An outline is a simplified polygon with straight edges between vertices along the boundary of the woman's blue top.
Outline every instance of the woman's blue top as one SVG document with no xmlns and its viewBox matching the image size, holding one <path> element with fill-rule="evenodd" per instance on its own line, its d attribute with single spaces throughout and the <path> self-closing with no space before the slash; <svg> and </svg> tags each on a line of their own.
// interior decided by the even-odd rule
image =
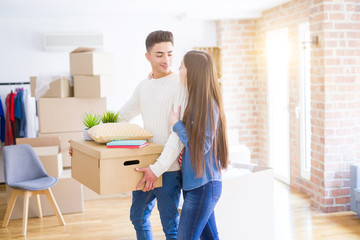
<svg viewBox="0 0 360 240">
<path fill-rule="evenodd" d="M 195 171 L 191 165 L 189 150 L 188 145 L 188 137 L 185 126 L 180 119 L 173 127 L 173 131 L 177 133 L 181 141 L 185 147 L 182 158 L 182 165 L 181 167 L 182 173 L 183 189 L 187 191 L 200 187 L 211 181 L 222 181 L 221 170 L 220 172 L 216 165 L 216 161 L 219 161 L 214 155 L 213 141 L 216 130 L 217 129 L 219 116 L 217 107 L 214 107 L 214 119 L 215 133 L 214 131 L 211 137 L 210 133 L 211 127 L 209 117 L 208 119 L 206 129 L 206 136 L 204 149 L 205 159 L 205 169 L 202 177 L 196 177 Z M 210 152 L 212 151 L 211 158 L 212 156 L 212 161 L 210 161 Z"/>
</svg>

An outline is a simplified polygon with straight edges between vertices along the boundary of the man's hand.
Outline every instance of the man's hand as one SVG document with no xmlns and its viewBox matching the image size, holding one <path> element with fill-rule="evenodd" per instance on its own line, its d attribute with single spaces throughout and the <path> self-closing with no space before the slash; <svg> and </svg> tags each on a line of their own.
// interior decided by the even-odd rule
<svg viewBox="0 0 360 240">
<path fill-rule="evenodd" d="M 69 150 L 68 152 L 70 156 L 71 158 L 72 156 L 72 147 L 70 145 Z M 70 144 L 70 140 L 68 141 L 69 143 Z"/>
<path fill-rule="evenodd" d="M 144 174 L 143 178 L 142 179 L 138 185 L 137 188 L 137 190 L 140 190 L 143 185 L 145 184 L 144 188 L 141 190 L 144 192 L 149 191 L 154 189 L 155 183 L 158 178 L 151 170 L 149 166 L 148 166 L 144 168 L 136 168 L 136 171 L 143 172 Z"/>
</svg>

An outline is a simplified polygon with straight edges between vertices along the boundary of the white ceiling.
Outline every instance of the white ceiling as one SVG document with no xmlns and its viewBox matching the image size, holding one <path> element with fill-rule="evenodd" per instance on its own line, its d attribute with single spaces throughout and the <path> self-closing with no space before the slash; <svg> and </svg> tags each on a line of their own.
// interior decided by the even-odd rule
<svg viewBox="0 0 360 240">
<path fill-rule="evenodd" d="M 289 1 L 291 0 L 0 0 L 0 16 L 69 16 L 73 15 L 116 14 L 141 14 L 151 15 L 152 14 L 168 16 L 174 16 L 180 19 L 191 18 L 207 20 L 226 19 L 246 19 L 257 18 L 261 16 L 261 12 Z"/>
</svg>

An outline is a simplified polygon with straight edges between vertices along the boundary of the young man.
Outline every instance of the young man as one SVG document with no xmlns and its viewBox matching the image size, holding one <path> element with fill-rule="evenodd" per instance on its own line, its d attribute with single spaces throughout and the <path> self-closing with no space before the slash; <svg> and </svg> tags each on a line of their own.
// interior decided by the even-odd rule
<svg viewBox="0 0 360 240">
<path fill-rule="evenodd" d="M 167 239 L 176 239 L 179 219 L 178 207 L 181 188 L 181 178 L 180 167 L 177 159 L 183 147 L 176 133 L 172 132 L 169 122 L 169 115 L 172 108 L 180 105 L 185 110 L 187 95 L 186 87 L 180 81 L 179 77 L 170 70 L 172 64 L 173 44 L 173 36 L 171 32 L 165 31 L 155 31 L 148 35 L 146 41 L 146 58 L 150 62 L 154 80 L 145 79 L 137 86 L 132 96 L 124 106 L 119 111 L 119 118 L 123 120 L 128 121 L 141 113 L 144 124 L 144 128 L 150 131 L 154 137 L 150 141 L 164 145 L 163 151 L 155 163 L 145 168 L 136 170 L 144 172 L 144 178 L 139 182 L 138 191 L 132 192 L 132 204 L 130 212 L 130 218 L 136 231 L 137 239 L 152 239 L 152 231 L 149 217 L 157 199 L 162 226 Z M 163 179 L 163 186 L 159 188 L 154 188 L 155 180 L 162 175 Z M 140 191 L 140 187 L 145 184 L 144 188 Z"/>
</svg>

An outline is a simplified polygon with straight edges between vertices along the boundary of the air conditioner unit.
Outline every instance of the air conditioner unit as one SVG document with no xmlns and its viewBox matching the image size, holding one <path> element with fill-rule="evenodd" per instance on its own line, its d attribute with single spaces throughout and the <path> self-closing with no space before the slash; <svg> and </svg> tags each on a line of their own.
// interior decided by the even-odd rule
<svg viewBox="0 0 360 240">
<path fill-rule="evenodd" d="M 104 46 L 103 35 L 102 33 L 44 33 L 43 38 L 44 50 L 48 52 L 68 52 L 73 50 L 80 46 L 85 47 L 103 49 Z"/>
</svg>

